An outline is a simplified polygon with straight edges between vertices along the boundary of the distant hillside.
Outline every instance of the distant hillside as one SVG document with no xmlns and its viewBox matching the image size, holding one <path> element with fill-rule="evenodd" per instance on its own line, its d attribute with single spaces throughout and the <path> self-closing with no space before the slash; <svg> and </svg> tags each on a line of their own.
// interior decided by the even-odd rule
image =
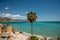
<svg viewBox="0 0 60 40">
<path fill-rule="evenodd" d="M 24 21 L 28 21 L 26 20 L 17 19 L 13 19 L 6 17 L 2 17 L 4 18 L 0 17 L 0 22 L 17 22 Z"/>
</svg>

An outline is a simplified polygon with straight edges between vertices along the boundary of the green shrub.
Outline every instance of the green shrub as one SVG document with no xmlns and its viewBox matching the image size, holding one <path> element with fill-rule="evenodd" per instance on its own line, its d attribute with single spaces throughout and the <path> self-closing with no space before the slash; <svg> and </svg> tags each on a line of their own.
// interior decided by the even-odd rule
<svg viewBox="0 0 60 40">
<path fill-rule="evenodd" d="M 31 36 L 26 40 L 38 40 L 38 37 L 36 36 Z"/>
</svg>

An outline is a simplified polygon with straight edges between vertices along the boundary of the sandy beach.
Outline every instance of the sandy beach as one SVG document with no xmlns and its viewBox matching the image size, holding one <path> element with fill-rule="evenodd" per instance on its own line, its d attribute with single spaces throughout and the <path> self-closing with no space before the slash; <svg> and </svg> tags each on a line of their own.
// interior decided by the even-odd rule
<svg viewBox="0 0 60 40">
<path fill-rule="evenodd" d="M 16 32 L 16 34 L 10 33 L 11 37 L 10 39 L 13 40 L 26 40 L 32 35 L 30 34 L 25 32 L 21 33 L 23 34 Z M 57 38 L 52 37 L 54 38 L 50 37 L 46 37 L 38 35 L 33 35 L 36 36 L 40 39 L 38 40 L 57 40 Z"/>
</svg>

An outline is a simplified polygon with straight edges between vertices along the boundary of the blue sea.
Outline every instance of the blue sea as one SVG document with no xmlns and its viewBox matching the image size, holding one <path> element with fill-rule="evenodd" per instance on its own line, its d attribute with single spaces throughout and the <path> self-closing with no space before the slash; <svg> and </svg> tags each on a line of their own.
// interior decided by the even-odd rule
<svg viewBox="0 0 60 40">
<path fill-rule="evenodd" d="M 33 25 L 33 33 L 36 35 L 40 35 L 45 36 L 49 37 L 47 36 L 52 37 L 60 37 L 60 22 L 58 21 L 36 21 L 38 22 L 34 22 Z M 3 22 L 1 23 L 5 25 L 8 24 L 12 25 L 12 27 L 18 29 L 20 31 L 24 32 L 31 33 L 31 23 L 29 22 Z"/>
</svg>

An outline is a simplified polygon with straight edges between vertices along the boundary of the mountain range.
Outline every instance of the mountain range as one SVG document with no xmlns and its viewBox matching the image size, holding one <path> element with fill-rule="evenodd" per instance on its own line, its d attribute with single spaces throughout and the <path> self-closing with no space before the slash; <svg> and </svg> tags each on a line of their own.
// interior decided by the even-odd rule
<svg viewBox="0 0 60 40">
<path fill-rule="evenodd" d="M 6 17 L 0 17 L 0 22 L 19 22 L 28 21 L 26 20 L 18 19 L 14 19 Z"/>
</svg>

